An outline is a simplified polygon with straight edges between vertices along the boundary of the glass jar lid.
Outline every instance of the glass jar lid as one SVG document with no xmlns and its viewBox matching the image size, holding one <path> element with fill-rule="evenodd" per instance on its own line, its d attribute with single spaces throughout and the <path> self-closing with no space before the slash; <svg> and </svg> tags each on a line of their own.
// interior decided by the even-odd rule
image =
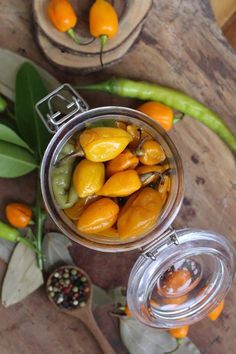
<svg viewBox="0 0 236 354">
<path fill-rule="evenodd" d="M 133 266 L 129 279 L 127 297 L 128 305 L 133 316 L 144 324 L 154 327 L 161 328 L 173 328 L 178 327 L 196 322 L 203 318 L 216 307 L 219 302 L 223 299 L 230 288 L 232 283 L 236 264 L 236 256 L 232 245 L 226 238 L 220 235 L 209 231 L 184 229 L 185 230 L 171 231 L 167 232 L 165 237 L 150 248 L 146 248 Z"/>
</svg>

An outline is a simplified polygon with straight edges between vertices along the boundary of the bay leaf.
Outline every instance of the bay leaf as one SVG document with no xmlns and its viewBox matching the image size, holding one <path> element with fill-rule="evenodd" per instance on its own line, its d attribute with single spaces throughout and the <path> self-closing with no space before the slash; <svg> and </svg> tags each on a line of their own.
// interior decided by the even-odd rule
<svg viewBox="0 0 236 354">
<path fill-rule="evenodd" d="M 10 178 L 17 177 L 24 175 L 32 171 L 37 167 L 37 163 L 35 157 L 27 150 L 19 146 L 4 141 L 0 141 L 0 177 Z"/>
<path fill-rule="evenodd" d="M 40 159 L 42 159 L 45 150 L 52 136 L 47 129 L 35 110 L 35 104 L 41 99 L 45 97 L 48 93 L 46 88 L 39 74 L 34 66 L 27 61 L 20 66 L 16 76 L 16 92 L 15 113 L 17 126 L 22 137 L 26 142 L 30 146 Z"/>
<path fill-rule="evenodd" d="M 15 243 L 11 242 L 8 241 L 1 238 L 0 239 L 0 259 L 8 263 L 13 251 L 15 247 Z"/>
<path fill-rule="evenodd" d="M 8 126 L 0 122 L 0 140 L 3 141 L 7 142 L 20 146 L 29 150 L 29 147 L 21 137 L 12 129 Z"/>
<path fill-rule="evenodd" d="M 34 63 L 26 58 L 8 50 L 0 47 L 0 66 L 5 69 L 0 71 L 0 92 L 6 97 L 13 101 L 15 100 L 15 80 L 17 72 L 22 64 L 25 62 Z M 49 92 L 57 88 L 60 84 L 54 77 L 45 70 L 34 64 L 43 80 L 48 91 Z"/>
<path fill-rule="evenodd" d="M 124 344 L 128 350 L 130 354 L 162 354 L 170 351 L 174 349 L 176 345 L 176 340 L 172 337 L 165 331 L 163 331 L 150 327 L 146 326 L 134 319 L 126 317 L 120 319 L 120 332 L 121 338 Z M 199 349 L 191 342 L 189 338 L 185 338 L 182 345 L 180 347 L 175 353 L 178 354 L 200 354 Z"/>
<path fill-rule="evenodd" d="M 94 310 L 97 306 L 103 306 L 111 304 L 115 303 L 114 302 L 113 298 L 109 294 L 107 291 L 93 284 L 92 286 L 93 288 L 93 301 L 92 305 Z"/>
<path fill-rule="evenodd" d="M 114 304 L 118 304 L 117 303 L 121 304 L 121 306 L 125 307 L 126 303 L 126 289 L 123 287 L 118 287 L 108 290 L 108 294 Z"/>
<path fill-rule="evenodd" d="M 44 282 L 41 270 L 37 266 L 35 253 L 30 249 L 24 245 L 19 242 L 16 246 L 9 263 L 6 274 L 3 281 L 1 299 L 3 306 L 7 307 L 17 303 L 21 301 L 26 297 L 32 293 L 41 286 Z"/>
<path fill-rule="evenodd" d="M 50 232 L 45 235 L 43 240 L 42 249 L 43 253 L 45 257 L 44 265 L 44 269 L 49 272 L 58 267 L 66 264 L 67 265 L 73 265 L 73 261 L 68 249 L 72 244 L 70 240 L 65 236 L 63 234 L 54 232 Z"/>
</svg>

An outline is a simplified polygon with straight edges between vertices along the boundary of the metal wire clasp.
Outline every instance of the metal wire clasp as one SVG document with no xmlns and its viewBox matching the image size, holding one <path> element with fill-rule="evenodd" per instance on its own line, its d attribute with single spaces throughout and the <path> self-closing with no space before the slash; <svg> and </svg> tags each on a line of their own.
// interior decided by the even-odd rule
<svg viewBox="0 0 236 354">
<path fill-rule="evenodd" d="M 55 133 L 60 127 L 62 125 L 73 117 L 76 113 L 81 113 L 89 109 L 88 104 L 83 99 L 68 83 L 62 85 L 42 99 L 35 105 L 35 109 L 45 125 L 50 132 Z"/>
<path fill-rule="evenodd" d="M 179 244 L 178 238 L 175 230 L 171 227 L 159 237 L 158 240 L 156 239 L 149 243 L 146 247 L 142 249 L 142 256 L 146 258 L 150 258 L 151 260 L 155 261 L 158 253 L 158 249 L 165 244 L 170 245 L 172 244 L 177 245 Z"/>
</svg>

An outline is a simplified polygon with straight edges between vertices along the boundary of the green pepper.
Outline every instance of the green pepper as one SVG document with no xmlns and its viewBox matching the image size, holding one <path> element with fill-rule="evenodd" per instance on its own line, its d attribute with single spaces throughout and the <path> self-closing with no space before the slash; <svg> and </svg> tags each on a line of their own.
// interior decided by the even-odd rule
<svg viewBox="0 0 236 354">
<path fill-rule="evenodd" d="M 0 238 L 2 238 L 8 241 L 16 243 L 16 242 L 20 242 L 26 246 L 30 248 L 36 252 L 39 253 L 39 252 L 35 247 L 33 243 L 27 239 L 21 236 L 21 234 L 19 230 L 12 227 L 0 221 Z"/>
<path fill-rule="evenodd" d="M 0 112 L 6 111 L 5 110 L 7 106 L 7 103 L 5 99 L 0 95 Z"/>
<path fill-rule="evenodd" d="M 95 91 L 102 91 L 121 96 L 135 98 L 148 101 L 157 101 L 165 104 L 172 108 L 192 117 L 204 124 L 217 134 L 228 146 L 236 154 L 236 137 L 230 130 L 220 117 L 215 113 L 196 100 L 179 91 L 147 82 L 136 81 L 120 78 L 112 78 L 110 80 L 96 84 L 78 86 L 75 88 L 79 89 Z"/>
<path fill-rule="evenodd" d="M 69 142 L 64 145 L 58 157 L 58 162 L 54 167 L 52 173 L 52 187 L 54 196 L 59 208 L 63 209 L 70 208 L 77 201 L 78 197 L 72 182 L 72 173 L 73 173 L 75 157 L 65 158 L 67 156 L 75 152 L 75 146 Z"/>
</svg>

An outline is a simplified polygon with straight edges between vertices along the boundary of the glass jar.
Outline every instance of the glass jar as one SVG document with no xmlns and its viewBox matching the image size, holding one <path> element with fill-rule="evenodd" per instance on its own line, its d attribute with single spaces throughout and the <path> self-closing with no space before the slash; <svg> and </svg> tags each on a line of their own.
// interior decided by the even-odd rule
<svg viewBox="0 0 236 354">
<path fill-rule="evenodd" d="M 128 305 L 134 317 L 147 325 L 160 328 L 170 328 L 192 323 L 198 321 L 213 309 L 224 298 L 232 283 L 235 270 L 235 253 L 233 247 L 224 237 L 212 232 L 201 230 L 172 230 L 171 225 L 180 210 L 183 197 L 183 169 L 181 159 L 175 145 L 163 129 L 153 120 L 144 114 L 135 110 L 122 107 L 104 107 L 89 110 L 88 105 L 69 84 L 64 84 L 35 105 L 36 110 L 50 131 L 55 133 L 46 150 L 41 167 L 41 186 L 43 198 L 48 212 L 60 230 L 73 241 L 97 251 L 110 252 L 121 252 L 139 249 L 141 253 L 130 274 L 127 292 Z M 141 127 L 160 143 L 164 150 L 171 168 L 174 172 L 171 181 L 171 190 L 157 223 L 152 230 L 138 238 L 131 238 L 124 240 L 99 237 L 79 233 L 74 224 L 58 207 L 53 195 L 51 180 L 51 173 L 60 152 L 65 143 L 77 132 L 89 127 L 98 126 L 112 126 L 117 121 L 123 122 Z M 55 113 L 55 101 L 60 104 Z"/>
</svg>

